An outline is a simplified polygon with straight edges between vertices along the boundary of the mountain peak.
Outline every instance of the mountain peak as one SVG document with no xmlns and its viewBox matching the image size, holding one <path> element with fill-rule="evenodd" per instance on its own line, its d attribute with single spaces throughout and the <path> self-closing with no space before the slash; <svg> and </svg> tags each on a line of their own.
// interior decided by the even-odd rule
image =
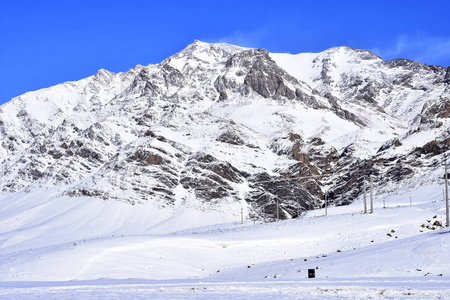
<svg viewBox="0 0 450 300">
<path fill-rule="evenodd" d="M 326 53 L 330 55 L 340 55 L 358 57 L 359 59 L 366 60 L 383 60 L 381 57 L 368 50 L 364 49 L 354 48 L 346 46 L 338 46 L 340 47 L 335 47 L 327 49 L 322 53 Z"/>
<path fill-rule="evenodd" d="M 191 55 L 194 53 L 217 52 L 224 52 L 229 54 L 233 54 L 239 51 L 247 49 L 247 48 L 242 47 L 226 43 L 210 43 L 201 41 L 196 39 L 191 43 L 186 46 L 187 47 L 178 53 L 181 53 L 187 55 Z"/>
</svg>

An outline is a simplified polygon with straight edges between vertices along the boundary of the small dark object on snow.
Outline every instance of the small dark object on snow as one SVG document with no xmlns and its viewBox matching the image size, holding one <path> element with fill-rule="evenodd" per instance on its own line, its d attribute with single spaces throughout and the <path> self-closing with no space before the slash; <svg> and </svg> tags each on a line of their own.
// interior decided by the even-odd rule
<svg viewBox="0 0 450 300">
<path fill-rule="evenodd" d="M 315 269 L 308 269 L 308 278 L 315 278 Z"/>
<path fill-rule="evenodd" d="M 440 221 L 436 221 L 432 224 L 435 226 L 437 226 L 442 227 L 442 223 Z"/>
</svg>

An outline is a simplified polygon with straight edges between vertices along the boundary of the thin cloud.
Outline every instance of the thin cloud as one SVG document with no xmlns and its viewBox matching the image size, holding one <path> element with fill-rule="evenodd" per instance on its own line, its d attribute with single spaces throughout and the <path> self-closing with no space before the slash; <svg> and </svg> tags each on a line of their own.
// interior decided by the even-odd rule
<svg viewBox="0 0 450 300">
<path fill-rule="evenodd" d="M 264 28 L 259 29 L 251 32 L 235 31 L 227 35 L 214 40 L 214 42 L 221 43 L 225 43 L 232 44 L 245 47 L 256 48 L 260 47 L 265 39 L 269 34 L 268 30 Z"/>
<path fill-rule="evenodd" d="M 392 44 L 385 47 L 372 49 L 373 52 L 385 59 L 405 58 L 429 64 L 434 64 L 446 66 L 450 66 L 450 37 L 419 37 L 399 36 Z"/>
</svg>

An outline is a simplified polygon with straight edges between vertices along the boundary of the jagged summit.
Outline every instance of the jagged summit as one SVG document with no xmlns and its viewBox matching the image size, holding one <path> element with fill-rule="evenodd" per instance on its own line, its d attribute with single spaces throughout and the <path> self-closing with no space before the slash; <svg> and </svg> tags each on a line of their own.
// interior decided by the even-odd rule
<svg viewBox="0 0 450 300">
<path fill-rule="evenodd" d="M 399 184 L 414 184 L 423 179 L 436 180 L 428 165 L 442 156 L 448 143 L 448 69 L 404 60 L 385 61 L 369 51 L 344 47 L 331 48 L 320 53 L 278 54 L 262 49 L 247 48 L 221 43 L 195 41 L 184 49 L 158 64 L 135 67 L 126 72 L 114 73 L 103 69 L 88 78 L 21 95 L 0 108 L 0 188 L 5 195 L 22 192 L 31 193 L 47 189 L 62 197 L 89 197 L 135 204 L 150 205 L 157 209 L 174 212 L 184 207 L 191 207 L 200 211 L 215 210 L 236 214 L 244 207 L 248 217 L 270 220 L 278 213 L 283 218 L 298 217 L 299 212 L 321 207 L 326 193 L 331 204 L 349 204 L 361 194 L 362 181 L 360 174 L 371 175 L 381 188 L 376 192 L 383 193 L 392 190 Z M 277 200 L 281 206 L 281 212 L 276 210 Z"/>
<path fill-rule="evenodd" d="M 358 58 L 362 60 L 383 60 L 381 57 L 368 50 L 349 47 L 347 46 L 338 46 L 340 47 L 336 47 L 330 48 L 320 53 L 330 56 L 331 55 L 341 56 L 352 59 Z"/>
<path fill-rule="evenodd" d="M 241 51 L 250 48 L 244 47 L 243 47 L 227 43 L 210 43 L 204 42 L 197 40 L 193 40 L 195 41 L 186 48 L 186 49 L 193 45 L 195 45 L 198 49 L 213 48 L 217 49 L 221 49 L 231 54 L 233 54 L 237 52 L 237 51 Z"/>
<path fill-rule="evenodd" d="M 228 57 L 236 52 L 246 50 L 246 48 L 224 43 L 208 43 L 196 40 L 194 42 L 188 45 L 184 49 L 162 62 L 163 64 L 167 62 L 176 59 L 186 59 L 186 58 L 208 62 L 215 62 L 218 60 Z"/>
</svg>

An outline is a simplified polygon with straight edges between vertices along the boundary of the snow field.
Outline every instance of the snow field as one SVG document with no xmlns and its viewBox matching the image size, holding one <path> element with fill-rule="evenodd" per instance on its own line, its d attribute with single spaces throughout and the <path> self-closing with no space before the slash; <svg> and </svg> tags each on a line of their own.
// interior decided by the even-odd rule
<svg viewBox="0 0 450 300">
<path fill-rule="evenodd" d="M 425 299 L 446 299 L 448 295 L 448 280 L 437 280 L 429 281 L 391 278 L 381 279 L 327 280 L 314 279 L 291 281 L 224 282 L 172 281 L 159 282 L 142 280 L 110 280 L 106 279 L 94 281 L 46 282 L 12 283 L 0 283 L 0 298 L 5 299 L 53 299 L 139 299 L 273 299 Z"/>
<path fill-rule="evenodd" d="M 309 211 L 303 218 L 263 224 L 250 221 L 240 224 L 238 214 L 230 214 L 227 220 L 218 213 L 196 211 L 192 209 L 171 214 L 148 206 L 79 198 L 55 198 L 27 199 L 25 194 L 19 199 L 4 198 L 2 201 L 0 247 L 0 299 L 22 298 L 33 299 L 44 293 L 47 299 L 72 299 L 92 295 L 91 299 L 129 299 L 136 296 L 158 298 L 192 298 L 206 299 L 210 297 L 245 299 L 281 298 L 320 299 L 365 298 L 369 295 L 397 299 L 413 295 L 417 299 L 436 299 L 450 296 L 450 231 L 446 229 L 431 230 L 421 226 L 445 219 L 445 207 L 440 186 L 429 186 L 413 191 L 404 191 L 376 198 L 374 213 L 369 215 L 360 214 L 363 206 L 361 199 L 349 206 L 328 208 L 328 216 L 324 217 L 324 210 Z M 310 267 L 316 269 L 316 279 L 307 279 L 307 271 Z M 409 195 L 414 195 L 414 203 L 410 205 Z M 146 279 L 145 283 L 135 283 L 139 279 Z"/>
</svg>

